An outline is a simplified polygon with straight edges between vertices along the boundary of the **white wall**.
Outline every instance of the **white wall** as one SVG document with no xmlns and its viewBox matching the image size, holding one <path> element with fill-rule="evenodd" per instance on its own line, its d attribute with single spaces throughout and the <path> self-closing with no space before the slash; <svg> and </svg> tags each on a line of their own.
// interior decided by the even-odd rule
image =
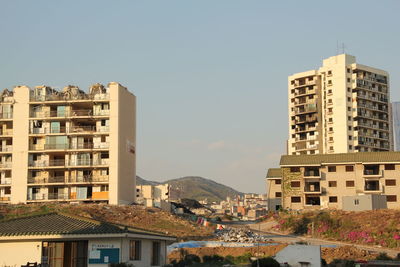
<svg viewBox="0 0 400 267">
<path fill-rule="evenodd" d="M 14 266 L 18 267 L 24 264 L 24 265 L 28 262 L 34 262 L 41 263 L 41 246 L 42 246 L 40 241 L 18 242 L 11 242 L 13 243 L 5 242 L 0 242 L 0 266 Z"/>
</svg>

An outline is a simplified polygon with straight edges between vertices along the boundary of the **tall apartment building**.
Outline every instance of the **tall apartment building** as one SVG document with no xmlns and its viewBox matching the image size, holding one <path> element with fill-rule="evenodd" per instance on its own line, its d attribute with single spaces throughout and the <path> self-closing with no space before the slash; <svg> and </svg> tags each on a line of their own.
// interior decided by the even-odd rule
<svg viewBox="0 0 400 267">
<path fill-rule="evenodd" d="M 132 203 L 135 199 L 135 175 L 136 109 L 135 96 L 118 83 L 112 82 L 106 87 L 98 83 L 90 87 L 89 93 L 85 93 L 75 86 L 67 86 L 61 92 L 46 86 L 38 86 L 32 89 L 25 86 L 16 86 L 13 91 L 4 90 L 0 96 L 0 203 L 27 203 L 52 201 L 65 202 L 104 202 L 112 204 Z"/>
<path fill-rule="evenodd" d="M 318 69 L 295 74 L 288 77 L 288 100 L 289 128 L 288 155 L 336 153 L 389 151 L 393 149 L 391 112 L 389 106 L 389 76 L 386 71 L 358 64 L 355 57 L 347 54 L 342 54 L 323 60 L 323 66 Z"/>
<path fill-rule="evenodd" d="M 400 152 L 361 152 L 357 153 L 325 154 L 321 155 L 282 155 L 280 162 L 280 169 L 268 169 L 267 178 L 269 209 L 274 210 L 280 207 L 297 210 L 310 209 L 350 209 L 349 205 L 363 205 L 365 209 L 374 209 L 374 207 L 369 207 L 365 204 L 375 205 L 376 197 L 386 198 L 385 205 L 389 208 L 400 209 Z M 354 203 L 345 202 L 350 198 Z"/>
<path fill-rule="evenodd" d="M 392 105 L 393 123 L 393 127 L 394 143 L 395 151 L 400 151 L 400 102 L 393 102 Z"/>
</svg>

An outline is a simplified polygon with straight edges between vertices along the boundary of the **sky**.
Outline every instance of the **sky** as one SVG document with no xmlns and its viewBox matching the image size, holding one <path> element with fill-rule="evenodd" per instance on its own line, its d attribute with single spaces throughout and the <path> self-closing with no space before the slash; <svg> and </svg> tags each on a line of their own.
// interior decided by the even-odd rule
<svg viewBox="0 0 400 267">
<path fill-rule="evenodd" d="M 145 179 L 159 181 L 186 176 L 202 176 L 230 186 L 242 192 L 266 193 L 265 176 L 268 168 L 278 166 L 280 157 L 286 151 L 287 127 L 287 77 L 291 74 L 317 68 L 322 64 L 322 59 L 338 54 L 338 44 L 344 43 L 346 53 L 356 56 L 359 63 L 383 69 L 390 73 L 391 101 L 400 101 L 400 33 L 400 1 L 370 1 L 366 0 L 342 1 L 240 1 L 236 0 L 168 1 L 108 1 L 95 0 L 79 1 L 10 1 L 0 0 L 0 88 L 12 88 L 17 85 L 49 85 L 60 89 L 69 84 L 76 85 L 85 91 L 92 83 L 118 81 L 137 96 L 137 174 Z"/>
</svg>

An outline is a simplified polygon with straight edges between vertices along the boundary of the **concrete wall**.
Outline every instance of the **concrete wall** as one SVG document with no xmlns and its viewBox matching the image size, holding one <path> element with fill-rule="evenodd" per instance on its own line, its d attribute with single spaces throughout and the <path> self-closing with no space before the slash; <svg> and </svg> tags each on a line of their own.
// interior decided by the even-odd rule
<svg viewBox="0 0 400 267">
<path fill-rule="evenodd" d="M 344 196 L 343 199 L 343 210 L 350 211 L 361 211 L 370 210 L 383 209 L 387 208 L 386 197 L 387 196 L 379 195 L 360 195 L 356 196 Z"/>
<path fill-rule="evenodd" d="M 28 163 L 28 145 L 29 141 L 28 137 L 29 125 L 29 108 L 30 88 L 24 86 L 14 88 L 14 101 L 15 99 L 13 114 L 14 121 L 13 122 L 13 136 L 12 173 L 11 202 L 14 203 L 25 203 L 27 198 L 27 185 Z M 18 121 L 14 119 L 18 117 Z"/>
<path fill-rule="evenodd" d="M 13 266 L 18 267 L 24 264 L 24 265 L 28 262 L 34 262 L 41 263 L 41 245 L 42 247 L 41 241 L 32 241 L 20 242 L 16 241 L 12 242 L 6 242 L 0 241 L 0 266 Z"/>
</svg>

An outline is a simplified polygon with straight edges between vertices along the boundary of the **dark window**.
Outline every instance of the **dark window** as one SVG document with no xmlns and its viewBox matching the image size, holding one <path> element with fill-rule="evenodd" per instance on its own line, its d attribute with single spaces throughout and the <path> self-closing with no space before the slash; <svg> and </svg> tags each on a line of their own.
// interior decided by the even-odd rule
<svg viewBox="0 0 400 267">
<path fill-rule="evenodd" d="M 354 166 L 352 165 L 347 165 L 345 168 L 346 172 L 353 172 L 354 170 Z"/>
<path fill-rule="evenodd" d="M 297 196 L 295 197 L 291 197 L 291 202 L 294 203 L 300 203 L 301 201 L 301 197 Z"/>
<path fill-rule="evenodd" d="M 329 198 L 329 202 L 332 203 L 337 203 L 337 196 L 330 196 Z"/>
<path fill-rule="evenodd" d="M 385 185 L 388 186 L 396 186 L 396 180 L 394 179 L 388 179 L 386 180 L 385 181 Z"/>
<path fill-rule="evenodd" d="M 385 169 L 386 170 L 395 170 L 395 165 L 393 164 L 386 164 L 384 165 Z"/>
<path fill-rule="evenodd" d="M 292 181 L 291 183 L 291 187 L 296 187 L 296 188 L 300 187 L 300 181 Z"/>
<path fill-rule="evenodd" d="M 354 187 L 355 186 L 355 182 L 351 180 L 347 181 L 346 182 L 346 187 Z"/>
<path fill-rule="evenodd" d="M 328 184 L 329 187 L 337 187 L 337 181 L 329 181 Z"/>
<path fill-rule="evenodd" d="M 280 192 L 276 192 L 275 195 L 275 197 L 279 198 L 282 197 L 282 193 Z"/>
<path fill-rule="evenodd" d="M 397 195 L 387 195 L 387 202 L 397 202 Z"/>
<path fill-rule="evenodd" d="M 152 244 L 152 251 L 151 264 L 152 266 L 156 266 L 160 265 L 160 256 L 161 246 L 160 242 L 154 241 Z"/>
<path fill-rule="evenodd" d="M 275 184 L 278 185 L 282 184 L 281 183 L 281 180 L 275 180 Z"/>
<path fill-rule="evenodd" d="M 11 187 L 5 187 L 4 190 L 4 194 L 8 195 L 11 194 Z"/>
<path fill-rule="evenodd" d="M 300 172 L 300 167 L 291 167 L 290 170 L 290 172 Z"/>
<path fill-rule="evenodd" d="M 130 244 L 129 257 L 130 260 L 141 260 L 141 241 L 139 240 L 130 240 Z"/>
<path fill-rule="evenodd" d="M 336 166 L 328 166 L 328 172 L 336 172 Z"/>
</svg>

